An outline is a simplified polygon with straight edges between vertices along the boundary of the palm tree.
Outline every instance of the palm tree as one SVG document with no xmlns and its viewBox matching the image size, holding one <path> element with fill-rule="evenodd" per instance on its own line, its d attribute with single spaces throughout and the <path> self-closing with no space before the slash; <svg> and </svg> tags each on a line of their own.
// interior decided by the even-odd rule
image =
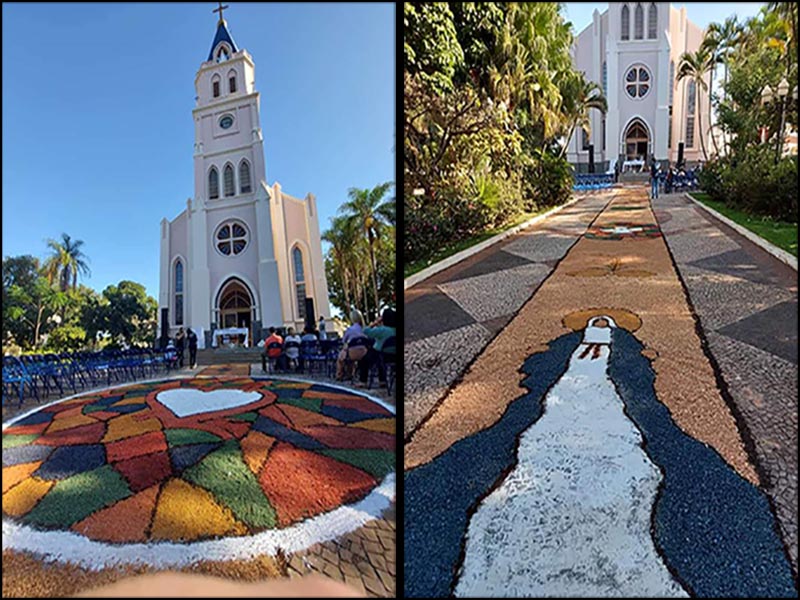
<svg viewBox="0 0 800 600">
<path fill-rule="evenodd" d="M 602 88 L 595 82 L 587 81 L 583 73 L 577 72 L 571 80 L 566 82 L 564 98 L 562 109 L 568 129 L 566 137 L 567 142 L 562 147 L 560 156 L 563 157 L 567 150 L 570 141 L 578 126 L 588 134 L 591 134 L 591 122 L 589 116 L 589 109 L 596 109 L 605 114 L 607 110 L 607 101 L 602 92 Z"/>
<path fill-rule="evenodd" d="M 350 220 L 341 216 L 332 218 L 331 227 L 322 235 L 322 239 L 331 244 L 331 256 L 345 296 L 346 315 L 353 306 L 351 302 L 351 284 L 354 283 L 351 270 L 353 263 L 354 249 L 357 243 L 357 233 Z"/>
<path fill-rule="evenodd" d="M 89 275 L 88 258 L 80 249 L 85 243 L 81 240 L 72 240 L 68 234 L 62 232 L 61 241 L 50 239 L 46 243 L 53 253 L 46 261 L 45 266 L 48 277 L 51 283 L 57 279 L 59 283 L 59 289 L 65 293 L 71 286 L 74 291 L 77 287 L 78 274 Z"/>
<path fill-rule="evenodd" d="M 714 78 L 715 78 L 716 65 L 722 62 L 721 51 L 724 42 L 717 27 L 715 27 L 716 23 L 712 23 L 706 31 L 702 42 L 701 47 L 705 48 L 709 55 L 710 71 L 708 94 L 708 117 L 711 135 L 712 144 L 714 145 L 715 153 L 719 157 L 719 149 L 717 143 L 716 138 L 713 134 L 712 119 L 712 100 Z"/>
<path fill-rule="evenodd" d="M 696 89 L 706 91 L 708 88 L 705 81 L 705 75 L 710 69 L 713 60 L 708 48 L 701 46 L 695 53 L 685 53 L 681 56 L 677 76 L 678 81 L 687 78 L 695 82 Z M 701 110 L 697 110 L 698 124 L 701 146 L 705 160 L 708 161 L 708 157 L 704 141 Z M 695 100 L 696 108 L 699 103 L 696 94 Z"/>
<path fill-rule="evenodd" d="M 351 188 L 348 192 L 349 201 L 341 206 L 339 212 L 345 214 L 350 221 L 362 231 L 367 241 L 372 272 L 372 281 L 374 290 L 375 310 L 379 311 L 379 294 L 377 280 L 377 266 L 375 256 L 375 248 L 385 224 L 395 222 L 395 203 L 393 198 L 386 201 L 385 197 L 393 185 L 393 182 L 386 182 L 370 189 Z"/>
</svg>

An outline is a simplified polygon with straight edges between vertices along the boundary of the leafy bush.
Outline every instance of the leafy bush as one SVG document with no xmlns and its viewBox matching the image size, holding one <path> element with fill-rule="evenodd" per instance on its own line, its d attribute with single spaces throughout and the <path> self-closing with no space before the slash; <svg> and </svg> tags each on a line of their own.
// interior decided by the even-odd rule
<svg viewBox="0 0 800 600">
<path fill-rule="evenodd" d="M 58 353 L 75 351 L 83 349 L 86 345 L 86 333 L 83 328 L 75 325 L 63 325 L 56 328 L 49 334 L 45 348 L 46 350 Z"/>
<path fill-rule="evenodd" d="M 782 221 L 797 222 L 798 199 L 797 166 L 797 156 L 784 157 L 775 165 L 775 148 L 768 144 L 750 146 L 740 151 L 737 155 L 710 162 L 700 174 L 700 184 L 713 200 L 720 201 L 751 214 L 763 216 Z"/>
<path fill-rule="evenodd" d="M 524 193 L 527 200 L 526 210 L 531 211 L 540 208 L 561 205 L 571 197 L 574 179 L 571 167 L 565 158 L 561 158 L 546 151 L 537 150 L 534 154 L 533 159 L 523 168 L 525 185 Z"/>
</svg>

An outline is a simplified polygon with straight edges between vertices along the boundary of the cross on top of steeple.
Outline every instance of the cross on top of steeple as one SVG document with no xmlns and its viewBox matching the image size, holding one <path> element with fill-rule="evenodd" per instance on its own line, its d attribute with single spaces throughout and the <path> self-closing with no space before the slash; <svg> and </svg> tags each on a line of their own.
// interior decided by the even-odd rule
<svg viewBox="0 0 800 600">
<path fill-rule="evenodd" d="M 223 14 L 223 10 L 229 8 L 228 4 L 223 6 L 222 1 L 218 2 L 219 7 L 218 8 L 213 10 L 212 12 L 215 13 L 219 12 L 219 19 L 218 23 L 224 23 Z"/>
</svg>

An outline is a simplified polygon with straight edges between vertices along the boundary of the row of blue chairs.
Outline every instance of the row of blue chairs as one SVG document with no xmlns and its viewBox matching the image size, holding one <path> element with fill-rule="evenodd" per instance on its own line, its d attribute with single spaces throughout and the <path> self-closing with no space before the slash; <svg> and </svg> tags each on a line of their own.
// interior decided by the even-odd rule
<svg viewBox="0 0 800 600">
<path fill-rule="evenodd" d="M 575 179 L 573 187 L 573 190 L 578 191 L 591 190 L 607 188 L 613 185 L 614 181 L 614 173 L 584 173 L 582 174 L 575 174 Z"/>
<path fill-rule="evenodd" d="M 659 173 L 659 187 L 667 193 L 679 192 L 689 190 L 695 190 L 699 189 L 699 181 L 694 171 L 683 175 L 677 175 L 673 176 L 672 181 L 668 182 L 666 173 Z"/>
<path fill-rule="evenodd" d="M 70 353 L 15 356 L 3 356 L 3 406 L 8 395 L 18 396 L 20 406 L 27 395 L 39 401 L 48 397 L 56 391 L 59 397 L 64 395 L 66 389 L 76 393 L 87 388 L 150 377 L 175 367 L 175 362 L 163 352 L 151 349 L 132 348 L 125 350 L 105 350 L 98 352 L 78 352 Z"/>
</svg>

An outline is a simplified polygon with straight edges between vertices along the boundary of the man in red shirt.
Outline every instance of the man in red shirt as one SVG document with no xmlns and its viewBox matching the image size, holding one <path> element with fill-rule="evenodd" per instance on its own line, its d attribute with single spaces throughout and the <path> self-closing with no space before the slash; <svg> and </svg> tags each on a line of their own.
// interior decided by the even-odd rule
<svg viewBox="0 0 800 600">
<path fill-rule="evenodd" d="M 266 363 L 267 358 L 278 358 L 282 353 L 283 338 L 277 334 L 274 327 L 269 327 L 269 336 L 264 341 L 264 347 L 262 353 L 262 371 L 267 372 Z M 270 344 L 274 343 L 281 344 L 278 346 L 270 348 Z"/>
</svg>

